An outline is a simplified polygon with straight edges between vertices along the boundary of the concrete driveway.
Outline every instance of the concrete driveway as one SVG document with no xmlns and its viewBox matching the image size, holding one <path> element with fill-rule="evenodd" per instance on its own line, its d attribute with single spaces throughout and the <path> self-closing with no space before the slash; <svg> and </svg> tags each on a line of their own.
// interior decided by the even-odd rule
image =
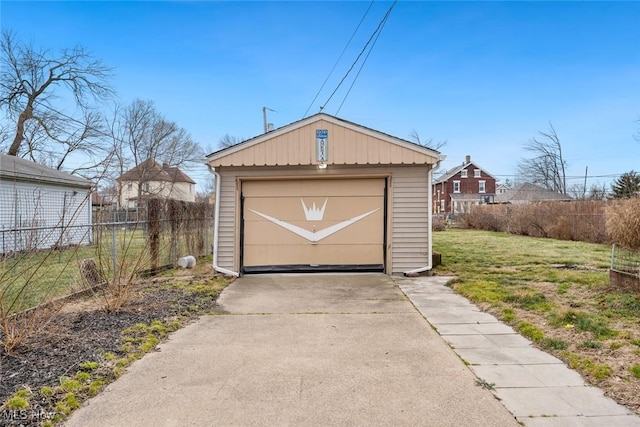
<svg viewBox="0 0 640 427">
<path fill-rule="evenodd" d="M 275 425 L 414 426 L 517 426 L 515 419 L 490 392 L 476 385 L 474 375 L 418 312 L 389 277 L 377 274 L 323 274 L 319 275 L 267 275 L 243 277 L 231 284 L 220 297 L 221 314 L 205 317 L 177 332 L 155 352 L 134 363 L 125 375 L 75 413 L 68 422 L 67 426 L 144 426 Z"/>
</svg>

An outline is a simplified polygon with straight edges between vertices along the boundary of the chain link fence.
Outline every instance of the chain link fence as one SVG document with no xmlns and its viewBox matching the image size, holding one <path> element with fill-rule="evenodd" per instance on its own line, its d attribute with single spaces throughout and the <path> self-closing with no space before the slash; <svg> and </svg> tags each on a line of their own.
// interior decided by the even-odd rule
<svg viewBox="0 0 640 427">
<path fill-rule="evenodd" d="M 93 223 L 78 225 L 71 224 L 35 227 L 17 227 L 0 230 L 0 246 L 4 241 L 6 249 L 0 255 L 0 277 L 5 298 L 11 298 L 12 294 L 20 293 L 19 309 L 24 309 L 39 304 L 50 298 L 70 294 L 101 282 L 120 277 L 124 274 L 151 274 L 176 265 L 179 258 L 189 255 L 198 258 L 212 254 L 213 236 L 213 210 L 211 205 L 204 203 L 193 203 L 171 200 L 150 199 L 143 208 L 132 210 L 122 210 L 103 208 L 93 211 Z M 58 238 L 62 235 L 69 237 L 61 242 L 67 243 L 44 247 L 34 242 Z M 91 276 L 86 274 L 87 260 L 93 267 Z M 16 240 L 23 244 L 17 245 Z"/>
<path fill-rule="evenodd" d="M 72 245 L 85 245 L 90 243 L 91 208 L 90 203 L 90 191 L 86 188 L 74 188 L 44 184 L 33 186 L 19 182 L 7 184 L 4 180 L 0 190 L 0 256 L 5 254 L 26 251 L 65 247 Z"/>
</svg>

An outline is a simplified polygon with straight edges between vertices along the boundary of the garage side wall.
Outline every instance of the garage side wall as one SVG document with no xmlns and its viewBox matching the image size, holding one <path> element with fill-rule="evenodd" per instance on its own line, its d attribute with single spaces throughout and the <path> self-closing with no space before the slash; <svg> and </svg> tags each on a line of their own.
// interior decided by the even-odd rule
<svg viewBox="0 0 640 427">
<path fill-rule="evenodd" d="M 392 274 L 397 275 L 401 274 L 405 271 L 422 267 L 428 264 L 428 237 L 429 233 L 428 222 L 429 209 L 428 204 L 428 167 L 411 168 L 407 167 L 394 169 L 391 201 L 393 214 L 391 239 L 392 243 Z"/>
<path fill-rule="evenodd" d="M 236 249 L 239 244 L 239 216 L 237 210 L 240 204 L 235 197 L 240 194 L 236 189 L 238 177 L 245 178 L 297 178 L 316 178 L 345 176 L 354 177 L 378 174 L 390 176 L 390 181 L 387 206 L 387 213 L 389 217 L 388 244 L 389 251 L 388 258 L 391 265 L 386 266 L 388 273 L 396 275 L 401 274 L 405 271 L 425 266 L 428 262 L 428 174 L 429 166 L 405 166 L 396 167 L 331 167 L 319 174 L 317 168 L 275 168 L 268 170 L 261 168 L 219 168 L 221 179 L 218 266 L 238 272 L 239 267 Z"/>
<path fill-rule="evenodd" d="M 220 217 L 219 221 L 218 252 L 218 265 L 229 270 L 235 271 L 237 267 L 235 265 L 235 243 L 236 211 L 236 175 L 221 173 L 220 189 L 221 193 L 219 198 L 220 204 L 219 213 Z"/>
<path fill-rule="evenodd" d="M 89 244 L 91 236 L 91 218 L 90 191 L 86 188 L 57 186 L 46 183 L 37 183 L 5 180 L 0 179 L 0 254 L 28 250 L 35 250 L 46 249 L 56 246 L 80 245 Z"/>
</svg>

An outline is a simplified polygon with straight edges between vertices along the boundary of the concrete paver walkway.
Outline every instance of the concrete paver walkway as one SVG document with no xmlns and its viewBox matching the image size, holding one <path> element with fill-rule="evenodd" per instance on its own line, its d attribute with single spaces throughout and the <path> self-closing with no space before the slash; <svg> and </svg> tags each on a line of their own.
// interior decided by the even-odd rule
<svg viewBox="0 0 640 427">
<path fill-rule="evenodd" d="M 474 375 L 429 325 L 388 276 L 378 274 L 336 275 L 275 275 L 242 277 L 225 289 L 219 301 L 224 311 L 219 315 L 207 316 L 175 333 L 154 352 L 135 362 L 123 376 L 73 414 L 67 426 L 174 426 L 249 425 L 272 426 L 300 425 L 321 426 L 517 426 L 517 422 L 491 392 L 476 385 Z"/>
<path fill-rule="evenodd" d="M 631 427 L 640 426 L 640 417 L 634 415 L 630 410 L 607 397 L 597 388 L 586 385 L 581 376 L 569 368 L 560 360 L 534 347 L 530 342 L 491 315 L 482 312 L 465 298 L 455 293 L 445 285 L 450 278 L 444 277 L 396 278 L 399 286 L 419 311 L 469 366 L 479 379 L 495 384 L 495 393 L 518 420 L 528 427 L 563 427 L 582 426 Z"/>
</svg>

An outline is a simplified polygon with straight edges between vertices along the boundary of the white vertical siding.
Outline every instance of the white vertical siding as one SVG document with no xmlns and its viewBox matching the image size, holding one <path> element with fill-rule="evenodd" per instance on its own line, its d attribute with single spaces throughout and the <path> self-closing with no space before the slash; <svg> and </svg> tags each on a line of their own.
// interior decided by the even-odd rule
<svg viewBox="0 0 640 427">
<path fill-rule="evenodd" d="M 74 244 L 88 244 L 90 240 L 91 211 L 90 200 L 90 193 L 87 189 L 17 181 L 0 180 L 0 253 L 5 253 L 30 249 L 43 249 L 58 245 L 66 246 Z"/>
<path fill-rule="evenodd" d="M 389 203 L 392 204 L 392 223 L 391 228 L 392 250 L 391 256 L 392 260 L 391 274 L 401 274 L 405 271 L 428 265 L 428 236 L 430 231 L 428 227 L 428 166 L 420 167 L 394 168 L 392 179 L 392 185 Z"/>
</svg>

